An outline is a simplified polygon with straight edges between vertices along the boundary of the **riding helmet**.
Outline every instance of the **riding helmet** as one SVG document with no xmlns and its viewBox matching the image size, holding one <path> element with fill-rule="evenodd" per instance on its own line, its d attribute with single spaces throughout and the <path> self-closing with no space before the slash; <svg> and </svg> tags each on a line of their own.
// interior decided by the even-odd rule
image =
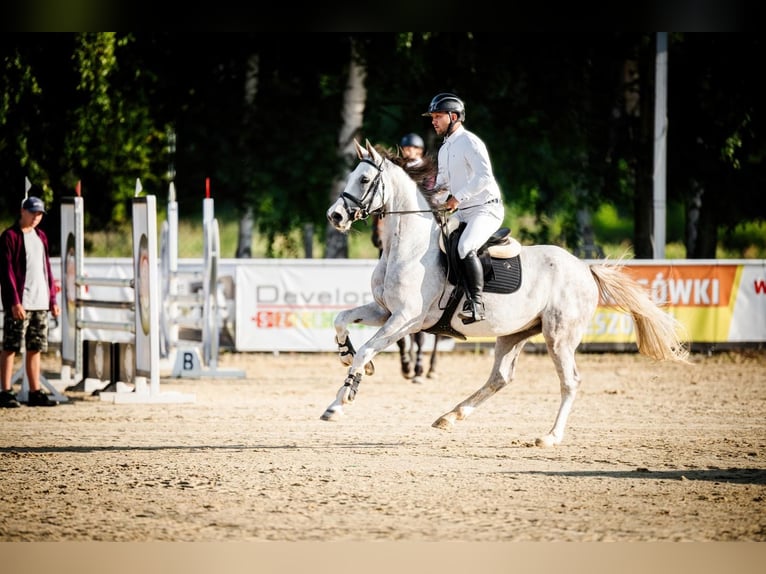
<svg viewBox="0 0 766 574">
<path fill-rule="evenodd" d="M 431 101 L 428 108 L 428 111 L 422 115 L 428 118 L 432 112 L 454 112 L 458 114 L 458 120 L 462 122 L 465 120 L 465 107 L 463 102 L 455 94 L 449 93 L 439 93 Z"/>
<path fill-rule="evenodd" d="M 424 149 L 425 145 L 423 140 L 418 134 L 414 133 L 409 133 L 402 137 L 400 141 L 399 146 L 403 148 L 408 146 L 413 147 Z"/>
</svg>

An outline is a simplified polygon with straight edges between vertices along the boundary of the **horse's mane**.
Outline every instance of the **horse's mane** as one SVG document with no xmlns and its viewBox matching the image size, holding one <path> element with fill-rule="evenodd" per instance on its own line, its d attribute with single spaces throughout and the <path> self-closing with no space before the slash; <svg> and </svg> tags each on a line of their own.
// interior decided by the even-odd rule
<svg viewBox="0 0 766 574">
<path fill-rule="evenodd" d="M 432 155 L 425 153 L 422 158 L 422 162 L 415 166 L 407 166 L 409 160 L 401 156 L 398 152 L 391 149 L 380 146 L 375 146 L 377 151 L 386 159 L 403 169 L 407 175 L 417 184 L 418 189 L 428 202 L 432 208 L 438 207 L 435 197 L 438 193 L 434 188 L 438 166 L 436 159 Z"/>
</svg>

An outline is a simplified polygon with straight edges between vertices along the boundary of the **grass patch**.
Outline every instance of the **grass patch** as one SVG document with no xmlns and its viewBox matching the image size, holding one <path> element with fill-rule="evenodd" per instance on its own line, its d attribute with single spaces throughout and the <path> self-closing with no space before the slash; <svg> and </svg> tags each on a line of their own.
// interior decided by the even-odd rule
<svg viewBox="0 0 766 574">
<path fill-rule="evenodd" d="M 604 206 L 593 216 L 593 224 L 596 240 L 608 258 L 633 257 L 632 234 L 632 223 L 609 206 Z M 719 236 L 716 259 L 766 259 L 766 222 L 757 223 L 751 222 L 739 226 L 730 234 L 722 232 Z M 86 232 L 84 246 L 86 257 L 132 257 L 132 230 L 128 224 L 123 228 L 104 231 Z M 203 230 L 200 216 L 179 220 L 178 258 L 201 258 L 203 254 Z M 378 258 L 378 252 L 371 242 L 369 225 L 359 221 L 348 234 L 349 258 Z M 218 218 L 221 258 L 235 258 L 239 233 L 238 220 Z M 282 258 L 305 258 L 302 233 L 299 229 L 277 238 L 273 250 Z M 685 259 L 685 248 L 681 239 L 673 236 L 669 232 L 665 252 L 666 259 Z M 268 248 L 266 237 L 254 231 L 252 239 L 252 258 L 267 258 Z M 325 247 L 316 233 L 313 240 L 313 258 L 324 258 Z M 533 223 L 523 217 L 518 217 L 515 226 L 511 226 L 514 236 L 518 237 L 518 226 Z M 13 223 L 7 218 L 0 222 L 3 229 Z M 161 234 L 162 221 L 158 221 L 158 228 Z M 296 255 L 296 245 L 300 246 Z"/>
</svg>

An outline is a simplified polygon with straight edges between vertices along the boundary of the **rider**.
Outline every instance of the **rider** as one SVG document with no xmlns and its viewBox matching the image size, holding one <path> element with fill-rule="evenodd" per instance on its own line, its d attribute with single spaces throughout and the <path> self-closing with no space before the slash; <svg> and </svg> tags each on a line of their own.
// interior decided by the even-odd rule
<svg viewBox="0 0 766 574">
<path fill-rule="evenodd" d="M 409 167 L 417 166 L 423 162 L 423 158 L 425 146 L 422 137 L 415 133 L 408 133 L 401 138 L 399 145 L 402 157 L 408 160 L 406 165 Z"/>
<path fill-rule="evenodd" d="M 429 117 L 436 134 L 444 139 L 438 153 L 438 171 L 436 186 L 442 197 L 447 196 L 444 205 L 461 222 L 465 222 L 466 226 L 459 240 L 458 249 L 467 290 L 466 301 L 459 315 L 465 325 L 485 319 L 482 295 L 484 284 L 482 263 L 476 253 L 502 223 L 504 218 L 504 206 L 500 190 L 494 176 L 486 145 L 479 137 L 464 128 L 465 108 L 463 101 L 451 93 L 439 93 L 432 99 L 424 116 Z"/>
</svg>

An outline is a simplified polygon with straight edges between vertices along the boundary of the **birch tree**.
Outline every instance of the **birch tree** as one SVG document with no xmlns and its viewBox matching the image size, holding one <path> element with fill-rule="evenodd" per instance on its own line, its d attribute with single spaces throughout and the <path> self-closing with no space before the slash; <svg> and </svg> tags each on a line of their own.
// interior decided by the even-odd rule
<svg viewBox="0 0 766 574">
<path fill-rule="evenodd" d="M 361 131 L 367 94 L 365 85 L 366 73 L 366 68 L 359 53 L 358 47 L 352 38 L 350 45 L 350 58 L 347 82 L 344 92 L 341 114 L 341 125 L 338 137 L 337 153 L 346 168 L 339 174 L 332 184 L 328 205 L 334 201 L 344 189 L 347 172 L 353 164 L 355 157 L 353 141 Z M 347 237 L 333 228 L 328 222 L 327 226 L 325 258 L 348 258 L 348 244 Z"/>
</svg>

